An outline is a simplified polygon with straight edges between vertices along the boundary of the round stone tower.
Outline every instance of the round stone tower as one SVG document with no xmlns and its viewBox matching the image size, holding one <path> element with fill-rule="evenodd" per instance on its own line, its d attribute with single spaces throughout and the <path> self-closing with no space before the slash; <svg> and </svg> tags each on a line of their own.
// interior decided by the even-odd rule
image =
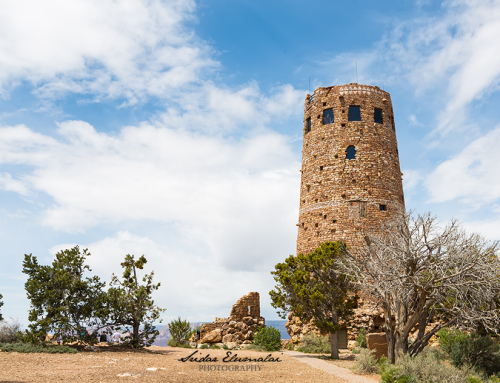
<svg viewBox="0 0 500 383">
<path fill-rule="evenodd" d="M 390 95 L 377 87 L 351 83 L 346 85 L 317 88 L 312 96 L 307 94 L 305 103 L 299 220 L 298 224 L 297 253 L 308 253 L 324 242 L 329 241 L 343 240 L 349 245 L 361 244 L 361 228 L 376 228 L 384 221 L 394 216 L 399 211 L 404 211 L 404 199 L 395 128 L 393 110 Z"/>
</svg>

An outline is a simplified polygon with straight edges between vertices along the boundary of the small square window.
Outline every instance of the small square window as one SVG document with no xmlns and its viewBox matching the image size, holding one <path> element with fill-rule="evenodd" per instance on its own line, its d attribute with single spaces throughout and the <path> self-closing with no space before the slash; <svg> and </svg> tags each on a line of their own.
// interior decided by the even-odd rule
<svg viewBox="0 0 500 383">
<path fill-rule="evenodd" d="M 382 204 L 380 204 L 379 207 L 380 211 L 387 211 L 387 206 Z"/>
<path fill-rule="evenodd" d="M 348 121 L 361 121 L 360 106 L 349 106 Z"/>
<path fill-rule="evenodd" d="M 383 116 L 382 109 L 376 108 L 374 110 L 374 122 L 376 123 L 383 124 Z"/>
<path fill-rule="evenodd" d="M 310 132 L 311 130 L 311 118 L 308 118 L 306 121 L 306 132 Z"/>
<path fill-rule="evenodd" d="M 325 109 L 323 113 L 323 125 L 334 123 L 334 118 L 333 109 Z"/>
</svg>

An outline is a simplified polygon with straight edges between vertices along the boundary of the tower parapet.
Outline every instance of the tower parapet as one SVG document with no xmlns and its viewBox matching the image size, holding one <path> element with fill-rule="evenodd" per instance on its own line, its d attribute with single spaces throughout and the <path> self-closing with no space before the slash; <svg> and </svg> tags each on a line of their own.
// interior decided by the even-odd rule
<svg viewBox="0 0 500 383">
<path fill-rule="evenodd" d="M 317 88 L 312 95 L 307 95 L 305 99 L 300 202 L 297 245 L 297 253 L 308 253 L 324 242 L 342 240 L 353 246 L 361 242 L 360 232 L 362 228 L 375 227 L 404 209 L 404 199 L 391 95 L 377 87 L 351 83 L 346 85 Z"/>
</svg>

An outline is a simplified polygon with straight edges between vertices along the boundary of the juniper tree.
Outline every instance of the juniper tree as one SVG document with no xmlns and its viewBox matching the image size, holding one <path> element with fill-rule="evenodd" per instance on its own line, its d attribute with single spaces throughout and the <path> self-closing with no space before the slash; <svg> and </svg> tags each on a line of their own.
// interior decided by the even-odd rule
<svg viewBox="0 0 500 383">
<path fill-rule="evenodd" d="M 270 291 L 272 306 L 276 308 L 280 317 L 285 318 L 287 313 L 291 311 L 303 321 L 308 321 L 314 318 L 316 327 L 322 331 L 329 334 L 332 358 L 338 358 L 338 349 L 337 332 L 341 327 L 339 320 L 348 321 L 353 314 L 353 309 L 357 303 L 358 297 L 354 293 L 355 289 L 350 278 L 336 267 L 337 261 L 345 255 L 345 245 L 340 242 L 326 242 L 309 254 L 290 255 L 283 263 L 278 263 L 271 273 L 277 283 L 274 290 Z"/>
<path fill-rule="evenodd" d="M 121 326 L 131 327 L 132 331 L 131 335 L 129 339 L 125 338 L 133 347 L 142 347 L 151 345 L 154 341 L 159 332 L 154 326 L 154 322 L 161 323 L 160 314 L 166 310 L 155 305 L 151 296 L 153 291 L 159 289 L 160 283 L 153 284 L 154 271 L 141 277 L 144 284 L 140 285 L 140 279 L 137 275 L 137 270 L 142 270 L 147 261 L 143 254 L 139 259 L 135 260 L 133 255 L 126 255 L 125 260 L 120 264 L 124 269 L 121 281 L 117 276 L 113 274 L 108 291 L 108 298 L 110 306 L 110 324 L 123 325 Z"/>
<path fill-rule="evenodd" d="M 62 250 L 56 254 L 52 265 L 40 265 L 36 257 L 31 254 L 25 256 L 23 263 L 23 272 L 29 276 L 24 286 L 30 303 L 29 318 L 30 323 L 26 335 L 28 339 L 34 342 L 40 341 L 44 342 L 48 333 L 53 333 L 55 337 L 61 336 L 65 342 L 79 339 L 80 333 L 90 327 L 99 327 L 105 319 L 106 313 L 106 293 L 102 290 L 105 285 L 97 276 L 85 277 L 84 274 L 91 271 L 90 267 L 85 264 L 85 260 L 90 254 L 86 248 L 82 251 L 76 246 L 71 249 Z M 88 341 L 92 339 L 80 339 Z"/>
</svg>

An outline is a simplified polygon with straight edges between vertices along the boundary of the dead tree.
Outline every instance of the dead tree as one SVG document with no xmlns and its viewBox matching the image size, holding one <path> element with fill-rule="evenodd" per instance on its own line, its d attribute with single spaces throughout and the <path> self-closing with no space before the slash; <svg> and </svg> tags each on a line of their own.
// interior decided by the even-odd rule
<svg viewBox="0 0 500 383">
<path fill-rule="evenodd" d="M 487 330 L 496 332 L 500 322 L 498 304 L 500 289 L 500 264 L 497 254 L 499 242 L 489 242 L 477 234 L 467 234 L 456 220 L 452 220 L 446 227 L 442 228 L 437 224 L 437 219 L 429 214 L 413 216 L 411 212 L 402 215 L 378 230 L 365 233 L 366 245 L 347 249 L 348 257 L 343 266 L 345 273 L 354 277 L 361 291 L 369 295 L 373 305 L 383 308 L 389 360 L 394 363 L 399 353 L 408 353 L 416 356 L 428 343 L 429 339 L 443 327 L 456 326 L 471 330 L 481 326 Z M 409 346 L 408 341 L 409 333 L 418 323 L 419 327 L 415 342 Z M 431 322 L 433 314 L 439 314 L 441 321 Z M 425 331 L 428 325 L 432 325 L 429 331 Z"/>
</svg>

